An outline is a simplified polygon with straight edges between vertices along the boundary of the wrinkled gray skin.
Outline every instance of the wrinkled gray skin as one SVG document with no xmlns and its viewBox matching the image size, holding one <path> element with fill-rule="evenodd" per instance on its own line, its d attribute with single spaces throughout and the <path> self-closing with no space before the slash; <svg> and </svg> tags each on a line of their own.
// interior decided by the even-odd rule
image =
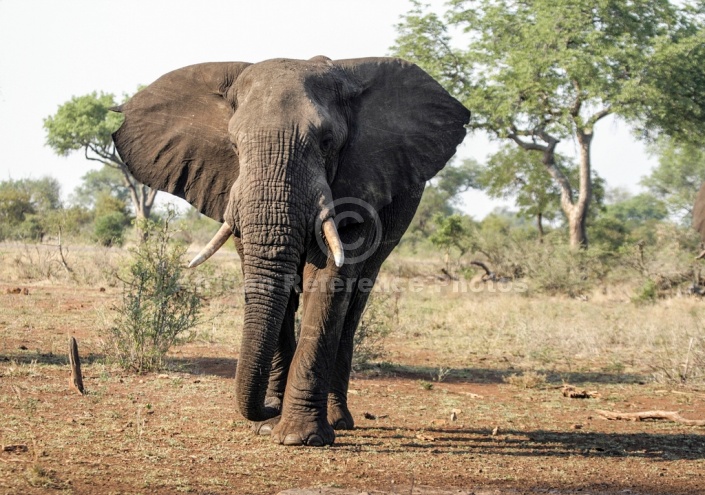
<svg viewBox="0 0 705 495">
<path fill-rule="evenodd" d="M 119 152 L 138 181 L 187 199 L 203 213 L 230 226 L 241 258 L 245 285 L 245 311 L 242 344 L 236 375 L 237 401 L 241 412 L 260 434 L 271 434 L 273 441 L 287 445 L 330 445 L 335 439 L 334 429 L 351 429 L 355 425 L 346 403 L 351 364 L 353 336 L 382 262 L 399 241 L 414 214 L 426 182 L 446 164 L 465 135 L 469 112 L 417 66 L 397 59 L 384 58 L 335 61 L 320 56 L 307 61 L 277 59 L 258 63 L 210 63 L 187 67 L 165 75 L 119 108 L 126 120 L 113 137 Z M 334 217 L 347 260 L 340 268 L 329 257 L 320 233 L 321 221 Z M 294 338 L 294 316 L 301 298 L 303 306 L 299 343 Z"/>
</svg>

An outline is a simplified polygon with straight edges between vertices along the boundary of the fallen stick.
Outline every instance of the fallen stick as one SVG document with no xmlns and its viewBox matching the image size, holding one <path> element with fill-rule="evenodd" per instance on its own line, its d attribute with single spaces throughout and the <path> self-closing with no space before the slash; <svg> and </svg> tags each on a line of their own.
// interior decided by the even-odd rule
<svg viewBox="0 0 705 495">
<path fill-rule="evenodd" d="M 694 420 L 683 418 L 678 412 L 672 411 L 649 411 L 630 413 L 615 412 L 602 410 L 596 410 L 595 412 L 606 419 L 611 420 L 617 420 L 640 421 L 652 419 L 657 420 L 661 419 L 692 426 L 705 426 L 705 420 Z"/>
<path fill-rule="evenodd" d="M 571 385 L 564 385 L 562 388 L 562 393 L 564 397 L 572 398 L 577 399 L 581 399 L 598 398 L 602 395 L 596 391 L 581 390 Z"/>
<path fill-rule="evenodd" d="M 69 360 L 71 368 L 71 376 L 69 379 L 69 385 L 76 390 L 80 394 L 84 396 L 85 392 L 83 384 L 77 343 L 76 339 L 72 336 L 69 342 Z"/>
</svg>

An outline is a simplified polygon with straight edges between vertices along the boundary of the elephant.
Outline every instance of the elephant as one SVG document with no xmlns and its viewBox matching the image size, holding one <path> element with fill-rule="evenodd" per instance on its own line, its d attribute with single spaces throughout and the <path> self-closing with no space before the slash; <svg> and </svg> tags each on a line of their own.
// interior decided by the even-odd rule
<svg viewBox="0 0 705 495">
<path fill-rule="evenodd" d="M 410 224 L 427 181 L 446 165 L 465 136 L 470 112 L 429 75 L 414 64 L 395 58 L 364 58 L 337 61 L 319 55 L 309 60 L 274 59 L 256 63 L 220 62 L 191 65 L 165 74 L 114 110 L 123 114 L 123 123 L 112 136 L 118 152 L 135 179 L 184 199 L 205 215 L 223 223 L 219 231 L 189 266 L 196 266 L 207 259 L 232 236 L 242 263 L 245 305 L 241 347 L 236 370 L 236 400 L 240 413 L 253 424 L 254 431 L 284 445 L 324 446 L 333 444 L 336 430 L 352 429 L 355 425 L 347 404 L 354 334 L 382 263 Z M 296 340 L 294 320 L 302 298 L 301 333 Z"/>
</svg>

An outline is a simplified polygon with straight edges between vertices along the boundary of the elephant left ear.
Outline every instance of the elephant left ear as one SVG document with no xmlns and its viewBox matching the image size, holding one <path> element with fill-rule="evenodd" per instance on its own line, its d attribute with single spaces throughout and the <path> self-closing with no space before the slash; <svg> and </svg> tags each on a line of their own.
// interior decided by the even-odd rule
<svg viewBox="0 0 705 495">
<path fill-rule="evenodd" d="M 378 211 L 391 202 L 394 196 L 430 179 L 444 167 L 466 135 L 466 125 L 470 118 L 470 112 L 429 75 L 414 64 L 395 58 L 367 58 L 333 62 L 343 70 L 347 77 L 357 88 L 350 100 L 351 122 L 347 144 L 341 153 L 337 171 L 331 186 L 334 199 L 350 198 L 361 199 Z"/>
</svg>

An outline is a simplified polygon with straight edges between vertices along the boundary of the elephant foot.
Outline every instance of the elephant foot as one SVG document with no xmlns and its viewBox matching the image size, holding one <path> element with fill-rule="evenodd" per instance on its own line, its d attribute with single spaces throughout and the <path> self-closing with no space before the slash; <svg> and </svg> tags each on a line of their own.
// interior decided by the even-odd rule
<svg viewBox="0 0 705 495">
<path fill-rule="evenodd" d="M 271 435 L 274 428 L 279 422 L 282 416 L 279 415 L 264 421 L 253 422 L 251 428 L 252 432 L 256 435 L 267 436 Z"/>
<path fill-rule="evenodd" d="M 354 429 L 354 420 L 347 406 L 339 403 L 329 401 L 327 409 L 327 419 L 330 426 L 336 430 L 350 430 Z"/>
<path fill-rule="evenodd" d="M 274 396 L 268 396 L 265 400 L 265 409 L 269 412 L 271 416 L 269 419 L 252 423 L 251 428 L 252 432 L 257 435 L 267 436 L 271 435 L 272 429 L 277 425 L 280 420 L 281 416 L 282 403 L 281 398 Z"/>
<path fill-rule="evenodd" d="M 335 439 L 335 433 L 333 429 L 326 421 L 310 420 L 295 418 L 282 418 L 272 430 L 271 434 L 273 442 L 284 445 L 295 446 L 302 445 L 319 447 L 333 444 Z"/>
</svg>

